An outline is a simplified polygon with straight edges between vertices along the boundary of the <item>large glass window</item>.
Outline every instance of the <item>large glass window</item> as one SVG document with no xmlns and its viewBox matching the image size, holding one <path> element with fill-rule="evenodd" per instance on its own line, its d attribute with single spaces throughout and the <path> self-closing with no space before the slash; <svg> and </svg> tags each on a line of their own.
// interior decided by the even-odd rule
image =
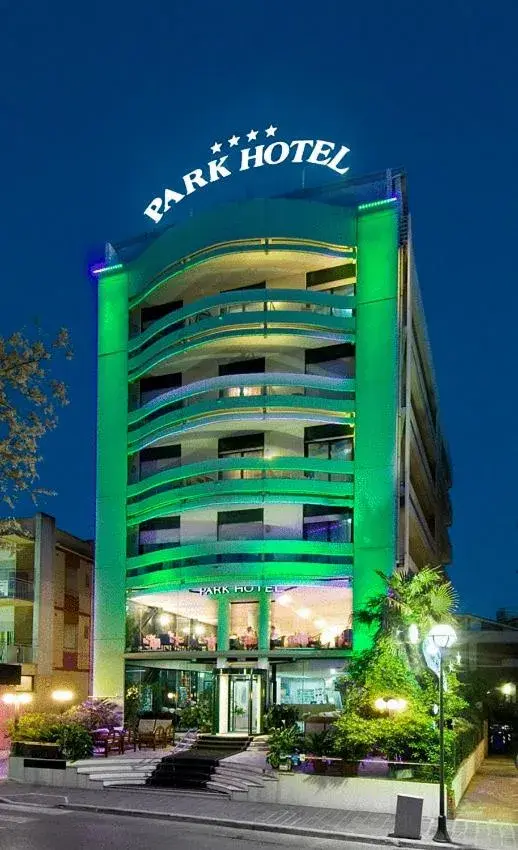
<svg viewBox="0 0 518 850">
<path fill-rule="evenodd" d="M 304 505 L 303 514 L 303 529 L 304 539 L 325 542 L 348 543 L 352 542 L 353 536 L 353 520 L 352 509 L 346 508 L 311 505 Z"/>
<path fill-rule="evenodd" d="M 128 601 L 127 610 L 126 645 L 127 651 L 216 651 L 217 605 L 215 600 L 196 591 L 186 591 L 157 594 L 135 595 Z"/>
<path fill-rule="evenodd" d="M 257 649 L 258 645 L 258 602 L 239 602 L 230 602 L 230 625 L 229 648 L 236 650 L 240 649 L 251 650 Z"/>
<path fill-rule="evenodd" d="M 170 314 L 181 308 L 183 305 L 183 301 L 175 301 L 164 304 L 147 307 L 142 308 L 141 315 L 141 325 L 142 331 L 146 330 L 148 327 L 161 318 Z M 179 323 L 173 326 L 175 329 L 184 323 Z M 170 327 L 166 330 L 168 332 L 174 328 Z M 153 341 L 158 338 L 158 336 L 154 336 Z"/>
<path fill-rule="evenodd" d="M 182 373 L 175 373 L 173 374 L 159 375 L 141 379 L 140 384 L 140 404 L 144 405 L 149 402 L 162 395 L 168 391 L 182 386 Z M 171 405 L 169 409 L 175 409 Z M 182 403 L 179 401 L 178 406 Z"/>
<path fill-rule="evenodd" d="M 351 426 L 329 425 L 305 428 L 305 457 L 325 460 L 348 461 L 353 459 L 353 435 Z M 340 473 L 329 474 L 324 472 L 317 472 L 307 471 L 305 477 L 327 480 L 344 480 L 344 475 Z"/>
<path fill-rule="evenodd" d="M 265 358 L 258 358 L 253 360 L 237 361 L 228 364 L 220 365 L 219 370 L 220 376 L 264 373 L 265 369 Z M 220 392 L 220 397 L 235 397 L 260 395 L 263 391 L 263 387 L 259 386 L 237 386 L 224 388 Z"/>
<path fill-rule="evenodd" d="M 327 377 L 343 378 L 354 377 L 355 371 L 355 365 L 354 346 L 350 343 L 345 343 L 339 345 L 327 346 L 315 349 L 308 349 L 305 353 L 305 370 L 306 374 L 317 375 Z"/>
<path fill-rule="evenodd" d="M 276 678 L 276 690 L 275 699 L 278 704 L 288 704 L 302 707 L 318 706 L 319 711 L 325 710 L 325 705 L 330 710 L 342 708 L 340 694 L 336 687 L 336 681 L 339 665 L 333 666 L 333 662 L 328 660 L 322 661 L 308 660 L 280 666 L 277 667 Z"/>
<path fill-rule="evenodd" d="M 249 434 L 237 437 L 220 438 L 218 445 L 218 458 L 241 458 L 245 460 L 252 458 L 264 458 L 264 434 L 259 434 Z M 241 469 L 220 471 L 219 477 L 221 480 L 230 479 L 240 479 L 261 478 L 263 474 L 262 470 L 253 470 L 245 468 Z"/>
<path fill-rule="evenodd" d="M 287 587 L 272 596 L 271 606 L 270 649 L 298 648 L 331 649 L 350 648 L 352 641 L 352 591 L 349 579 L 337 579 L 310 585 Z"/>
<path fill-rule="evenodd" d="M 156 447 L 152 447 L 145 449 L 140 452 L 140 480 L 164 470 L 181 465 L 181 445 L 177 445 L 172 445 Z"/>
<path fill-rule="evenodd" d="M 223 512 L 218 512 L 218 540 L 259 540 L 264 538 L 263 509 L 251 509 L 249 510 L 242 510 Z"/>
<path fill-rule="evenodd" d="M 140 524 L 139 531 L 139 553 L 143 554 L 179 545 L 180 541 L 180 517 L 166 517 L 147 521 Z"/>
</svg>

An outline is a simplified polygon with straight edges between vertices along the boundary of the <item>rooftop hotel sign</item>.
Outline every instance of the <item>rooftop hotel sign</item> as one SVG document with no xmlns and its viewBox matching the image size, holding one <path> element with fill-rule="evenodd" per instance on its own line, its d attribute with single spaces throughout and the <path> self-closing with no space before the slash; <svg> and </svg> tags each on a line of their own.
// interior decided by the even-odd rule
<svg viewBox="0 0 518 850">
<path fill-rule="evenodd" d="M 298 164 L 307 163 L 324 166 L 341 175 L 345 174 L 350 168 L 343 166 L 343 161 L 350 149 L 325 140 L 301 139 L 287 141 L 276 138 L 278 128 L 271 125 L 262 132 L 252 129 L 246 134 L 246 141 L 241 142 L 241 137 L 234 134 L 227 140 L 228 154 L 222 151 L 227 148 L 225 142 L 215 142 L 210 149 L 215 158 L 211 159 L 205 166 L 197 168 L 184 175 L 173 188 L 166 188 L 161 196 L 154 198 L 143 213 L 157 224 L 172 207 L 199 189 L 224 178 L 231 176 L 233 172 L 240 172 L 255 168 L 278 165 L 287 161 Z M 264 140 L 252 146 L 250 142 L 257 142 L 264 134 Z"/>
</svg>

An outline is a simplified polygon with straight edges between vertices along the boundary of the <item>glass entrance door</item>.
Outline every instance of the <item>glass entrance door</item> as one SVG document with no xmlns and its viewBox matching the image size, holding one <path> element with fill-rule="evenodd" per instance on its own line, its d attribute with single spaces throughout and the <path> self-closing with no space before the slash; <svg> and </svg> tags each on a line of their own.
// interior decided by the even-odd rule
<svg viewBox="0 0 518 850">
<path fill-rule="evenodd" d="M 261 686 L 260 675 L 256 674 L 249 675 L 245 674 L 231 674 L 229 678 L 229 718 L 228 731 L 232 733 L 253 734 L 258 734 L 260 726 Z"/>
</svg>

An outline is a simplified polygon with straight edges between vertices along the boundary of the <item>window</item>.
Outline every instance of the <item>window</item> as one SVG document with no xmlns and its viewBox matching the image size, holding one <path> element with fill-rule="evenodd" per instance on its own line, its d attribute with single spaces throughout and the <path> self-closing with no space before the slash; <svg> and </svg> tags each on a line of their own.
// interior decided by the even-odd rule
<svg viewBox="0 0 518 850">
<path fill-rule="evenodd" d="M 142 308 L 141 315 L 141 327 L 142 331 L 146 330 L 149 326 L 159 319 L 179 309 L 183 306 L 183 302 L 181 300 L 164 304 L 147 307 Z M 184 323 L 180 323 L 174 327 L 178 327 Z M 173 328 L 169 327 L 166 332 L 168 332 Z M 152 338 L 156 339 L 157 337 Z"/>
<path fill-rule="evenodd" d="M 259 606 L 258 602 L 230 602 L 230 624 L 229 649 L 233 650 L 243 649 L 252 650 L 258 648 L 258 612 Z"/>
<path fill-rule="evenodd" d="M 78 625 L 77 620 L 73 621 L 71 620 L 67 621 L 67 612 L 65 612 L 65 618 L 63 636 L 63 650 L 66 652 L 76 652 L 78 645 Z"/>
<path fill-rule="evenodd" d="M 135 652 L 153 650 L 170 651 L 201 650 L 216 651 L 217 613 L 217 602 L 213 597 L 205 595 L 197 591 L 168 592 L 170 593 L 135 595 L 128 601 L 126 611 L 126 650 Z"/>
<path fill-rule="evenodd" d="M 140 480 L 166 469 L 173 468 L 181 465 L 181 445 L 172 445 L 149 448 L 145 449 L 140 452 Z"/>
<path fill-rule="evenodd" d="M 340 378 L 354 377 L 355 371 L 355 352 L 354 345 L 349 343 L 339 345 L 327 346 L 320 348 L 307 350 L 305 353 L 305 370 L 306 374 Z"/>
<path fill-rule="evenodd" d="M 328 460 L 353 460 L 353 438 L 351 426 L 331 425 L 323 425 L 305 429 L 305 456 L 309 458 Z M 331 473 L 307 471 L 305 477 L 323 480 L 345 480 L 344 474 L 338 473 Z"/>
<path fill-rule="evenodd" d="M 182 376 L 180 372 L 174 374 L 160 375 L 141 379 L 140 384 L 140 404 L 143 405 L 162 395 L 168 391 L 182 386 Z M 172 405 L 169 409 L 175 409 Z M 178 402 L 179 407 L 182 402 Z"/>
<path fill-rule="evenodd" d="M 350 648 L 352 640 L 352 594 L 351 581 L 347 578 L 315 582 L 308 585 L 286 587 L 272 596 L 270 611 L 270 649 L 298 648 L 331 649 Z"/>
<path fill-rule="evenodd" d="M 256 311 L 262 311 L 264 308 L 264 301 L 247 301 L 245 302 L 236 304 L 232 304 L 221 308 L 220 313 L 222 315 L 233 313 Z M 264 290 L 266 287 L 266 282 L 264 281 L 258 283 L 246 286 L 239 286 L 226 290 L 221 290 L 221 294 L 233 292 L 238 292 L 257 289 L 258 290 Z"/>
<path fill-rule="evenodd" d="M 139 553 L 143 554 L 179 545 L 180 541 L 180 517 L 166 517 L 147 521 L 140 524 L 139 533 Z"/>
<path fill-rule="evenodd" d="M 353 538 L 352 509 L 346 508 L 311 505 L 304 505 L 303 518 L 304 525 L 303 530 L 305 540 L 342 543 L 351 543 Z"/>
<path fill-rule="evenodd" d="M 79 559 L 77 557 L 77 563 L 72 560 L 74 556 L 70 558 L 66 557 L 65 566 L 65 594 L 77 597 L 78 593 Z M 67 552 L 66 556 L 70 554 Z"/>
<path fill-rule="evenodd" d="M 307 273 L 306 276 L 306 288 L 315 291 L 323 291 L 339 295 L 345 295 L 354 294 L 354 282 L 350 279 L 354 279 L 356 275 L 356 266 L 353 262 Z"/>
<path fill-rule="evenodd" d="M 248 510 L 227 511 L 218 513 L 218 540 L 261 540 L 264 536 L 263 509 L 250 509 Z M 233 555 L 232 558 L 237 557 Z"/>
<path fill-rule="evenodd" d="M 264 373 L 265 369 L 265 358 L 259 358 L 257 359 L 234 362 L 228 364 L 220 365 L 219 370 L 220 376 Z M 263 387 L 259 386 L 238 386 L 222 389 L 220 392 L 220 397 L 235 397 L 261 395 L 263 391 Z"/>
<path fill-rule="evenodd" d="M 279 666 L 277 674 L 276 689 L 276 704 L 298 705 L 302 708 L 309 705 L 327 706 L 328 710 L 340 709 L 342 705 L 340 694 L 336 687 L 336 676 L 340 666 L 337 661 L 325 660 L 318 662 L 311 660 Z"/>
<path fill-rule="evenodd" d="M 249 434 L 237 437 L 220 438 L 218 445 L 218 458 L 241 458 L 245 461 L 251 458 L 264 458 L 264 433 L 259 434 Z M 220 480 L 261 478 L 263 474 L 263 470 L 242 468 L 240 469 L 226 470 L 219 473 Z"/>
</svg>

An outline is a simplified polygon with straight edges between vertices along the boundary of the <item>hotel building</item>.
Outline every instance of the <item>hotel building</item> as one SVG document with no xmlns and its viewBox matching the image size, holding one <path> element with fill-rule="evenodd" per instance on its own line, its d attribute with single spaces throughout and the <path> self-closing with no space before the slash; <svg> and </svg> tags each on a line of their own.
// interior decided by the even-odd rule
<svg viewBox="0 0 518 850">
<path fill-rule="evenodd" d="M 122 698 L 126 687 L 139 684 L 144 708 L 155 711 L 210 697 L 214 710 L 214 732 L 261 732 L 264 712 L 271 703 L 295 704 L 304 712 L 324 711 L 341 705 L 335 680 L 351 652 L 370 645 L 371 634 L 353 616 L 383 585 L 379 574 L 449 562 L 450 471 L 438 413 L 436 389 L 411 245 L 404 173 L 391 172 L 280 197 L 233 203 L 134 241 L 107 248 L 105 268 L 98 270 L 99 333 L 96 576 L 94 688 L 96 695 Z"/>
</svg>

